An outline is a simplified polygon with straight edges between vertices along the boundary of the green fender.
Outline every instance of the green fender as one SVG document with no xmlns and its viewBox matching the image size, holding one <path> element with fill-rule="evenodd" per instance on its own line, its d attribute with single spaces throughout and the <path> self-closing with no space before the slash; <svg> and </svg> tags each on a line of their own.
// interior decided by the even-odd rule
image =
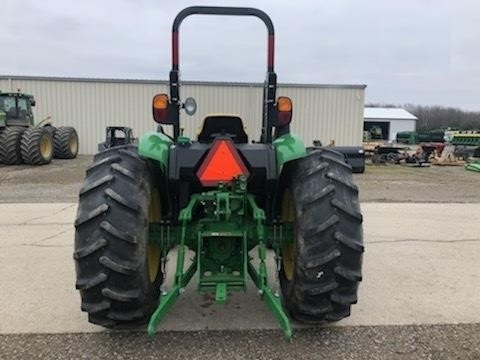
<svg viewBox="0 0 480 360">
<path fill-rule="evenodd" d="M 304 157 L 306 154 L 306 148 L 302 139 L 296 134 L 292 133 L 288 133 L 277 138 L 272 142 L 276 152 L 277 173 L 280 174 L 284 164 L 290 161 Z"/>
<path fill-rule="evenodd" d="M 174 143 L 172 140 L 164 134 L 152 131 L 147 133 L 140 138 L 138 147 L 138 151 L 141 156 L 159 161 L 164 171 L 168 167 L 169 153 L 170 146 Z"/>
</svg>

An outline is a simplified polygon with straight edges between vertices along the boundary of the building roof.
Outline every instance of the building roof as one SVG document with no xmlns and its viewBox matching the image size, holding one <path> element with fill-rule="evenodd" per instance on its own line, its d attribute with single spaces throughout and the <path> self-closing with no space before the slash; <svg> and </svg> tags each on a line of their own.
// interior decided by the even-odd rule
<svg viewBox="0 0 480 360">
<path fill-rule="evenodd" d="M 40 76 L 8 75 L 0 75 L 0 80 L 29 80 L 64 81 L 87 82 L 114 83 L 154 84 L 168 85 L 169 84 L 168 80 L 146 79 L 96 78 L 70 77 Z M 326 84 L 304 83 L 278 83 L 277 86 L 281 88 L 295 87 L 306 88 L 322 88 L 355 89 L 365 89 L 367 85 L 363 84 Z M 187 81 L 181 80 L 182 84 L 187 85 L 225 86 L 238 86 L 259 87 L 263 87 L 264 83 L 248 82 L 232 82 L 210 81 Z"/>
<path fill-rule="evenodd" d="M 407 120 L 417 120 L 417 117 L 402 108 L 390 108 L 364 107 L 364 119 L 378 119 Z"/>
</svg>

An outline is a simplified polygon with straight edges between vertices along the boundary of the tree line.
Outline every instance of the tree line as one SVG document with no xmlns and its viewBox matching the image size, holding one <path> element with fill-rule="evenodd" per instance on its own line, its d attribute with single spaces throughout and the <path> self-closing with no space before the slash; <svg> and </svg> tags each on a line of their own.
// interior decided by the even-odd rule
<svg viewBox="0 0 480 360">
<path fill-rule="evenodd" d="M 422 131 L 447 128 L 462 130 L 480 130 L 480 111 L 467 111 L 456 108 L 437 105 L 430 106 L 410 104 L 401 105 L 387 104 L 372 103 L 364 105 L 367 107 L 375 107 L 402 108 L 413 114 L 418 118 L 417 125 L 417 131 Z"/>
</svg>

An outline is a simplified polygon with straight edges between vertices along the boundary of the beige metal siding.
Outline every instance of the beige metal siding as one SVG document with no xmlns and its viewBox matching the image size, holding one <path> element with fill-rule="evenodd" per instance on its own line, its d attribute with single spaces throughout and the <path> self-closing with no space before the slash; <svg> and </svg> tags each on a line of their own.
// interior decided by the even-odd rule
<svg viewBox="0 0 480 360">
<path fill-rule="evenodd" d="M 324 146 L 333 141 L 339 146 L 360 146 L 362 142 L 363 124 L 364 90 L 360 89 L 330 87 L 322 88 L 286 87 L 281 87 L 277 92 L 278 96 L 282 95 L 289 96 L 293 102 L 293 118 L 291 127 L 291 131 L 300 134 L 304 140 L 306 144 L 311 145 L 314 140 L 320 140 Z"/>
<path fill-rule="evenodd" d="M 119 125 L 132 127 L 136 136 L 157 128 L 151 117 L 151 100 L 154 94 L 168 91 L 166 84 L 152 81 L 58 79 L 17 77 L 9 78 L 0 76 L 0 91 L 15 91 L 20 88 L 22 92 L 33 94 L 36 100 L 35 115 L 37 122 L 51 114 L 55 126 L 73 126 L 77 129 L 80 139 L 80 154 L 94 154 L 97 150 L 97 144 L 104 139 L 105 127 L 109 125 Z M 317 138 L 327 145 L 333 139 L 337 145 L 360 145 L 362 140 L 363 122 L 364 90 L 362 86 L 279 86 L 277 94 L 291 97 L 294 105 L 292 130 L 303 137 L 308 146 Z M 262 87 L 257 84 L 222 84 L 188 83 L 182 86 L 181 95 L 183 99 L 191 95 L 197 100 L 198 110 L 194 117 L 189 117 L 182 112 L 181 119 L 187 135 L 195 137 L 204 115 L 211 113 L 232 113 L 241 115 L 251 139 L 259 139 L 261 125 Z"/>
</svg>

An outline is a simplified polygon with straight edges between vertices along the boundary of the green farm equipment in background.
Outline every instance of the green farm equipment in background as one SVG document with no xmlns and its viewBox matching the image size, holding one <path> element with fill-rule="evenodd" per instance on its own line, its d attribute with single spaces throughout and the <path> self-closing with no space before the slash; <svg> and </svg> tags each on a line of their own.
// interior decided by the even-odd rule
<svg viewBox="0 0 480 360">
<path fill-rule="evenodd" d="M 367 141 L 374 140 L 379 140 L 384 138 L 384 135 L 382 131 L 382 128 L 378 126 L 371 126 L 367 131 L 369 134 L 370 140 Z M 365 138 L 365 133 L 364 136 Z"/>
<path fill-rule="evenodd" d="M 446 141 L 444 137 L 445 131 L 443 130 L 431 130 L 429 131 L 418 132 L 412 131 L 401 131 L 396 134 L 396 142 L 399 143 L 413 145 L 411 144 L 416 144 L 424 142 L 437 142 L 442 143 Z"/>
<path fill-rule="evenodd" d="M 396 142 L 398 143 L 410 145 L 419 143 L 418 136 L 418 134 L 414 131 L 401 131 L 396 134 Z"/>
<path fill-rule="evenodd" d="M 32 165 L 41 165 L 50 163 L 52 157 L 64 159 L 70 159 L 75 158 L 78 152 L 78 137 L 74 127 L 59 127 L 55 129 L 49 121 L 51 117 L 48 117 L 37 124 L 34 123 L 34 118 L 32 108 L 35 104 L 34 96 L 18 92 L 9 93 L 7 92 L 0 92 L 0 163 L 11 165 L 24 163 Z"/>
<path fill-rule="evenodd" d="M 467 160 L 471 157 L 480 158 L 480 132 L 476 131 L 469 131 L 467 132 L 460 132 L 453 135 L 451 140 L 451 144 L 455 146 L 455 153 Z M 476 165 L 472 165 L 472 170 L 476 169 Z"/>
<path fill-rule="evenodd" d="M 476 132 L 478 133 L 460 133 L 454 134 L 451 141 L 452 145 L 464 146 L 479 147 L 480 147 L 480 133 Z"/>
<path fill-rule="evenodd" d="M 189 7 L 180 12 L 174 20 L 172 36 L 172 69 L 170 73 L 170 93 L 154 96 L 152 110 L 159 129 L 141 136 L 137 145 L 122 139 L 123 145 L 117 145 L 111 135 L 86 172 L 86 177 L 79 196 L 75 238 L 76 286 L 81 296 L 81 309 L 88 313 L 89 321 L 108 328 L 123 328 L 148 323 L 148 332 L 153 336 L 158 325 L 192 279 L 196 280 L 198 292 L 212 293 L 218 304 L 227 304 L 230 291 L 245 291 L 253 283 L 289 339 L 292 334 L 290 318 L 309 324 L 337 321 L 350 315 L 351 305 L 357 303 L 357 291 L 361 276 L 363 245 L 362 223 L 357 186 L 353 183 L 350 165 L 346 164 L 344 156 L 330 148 L 307 148 L 298 136 L 289 131 L 293 108 L 291 99 L 276 95 L 277 76 L 274 70 L 274 27 L 268 15 L 258 9 L 222 7 Z M 186 17 L 192 14 L 254 16 L 264 21 L 268 32 L 267 72 L 264 87 L 260 139 L 250 142 L 240 117 L 231 115 L 213 115 L 205 117 L 200 134 L 194 139 L 185 136 L 180 127 L 180 112 L 183 108 L 189 116 L 195 112 L 197 103 L 191 98 L 181 101 L 179 70 L 179 26 Z M 271 271 L 277 272 L 281 292 L 274 291 L 268 280 L 267 254 L 273 254 L 275 261 Z M 171 287 L 166 287 L 166 265 L 168 254 L 177 251 L 177 261 Z M 172 126 L 172 137 L 164 132 L 164 126 Z M 187 249 L 193 251 L 194 258 L 187 260 Z"/>
<path fill-rule="evenodd" d="M 465 169 L 468 170 L 478 172 L 480 172 L 480 160 L 476 160 L 476 161 L 471 162 L 465 165 Z"/>
</svg>

